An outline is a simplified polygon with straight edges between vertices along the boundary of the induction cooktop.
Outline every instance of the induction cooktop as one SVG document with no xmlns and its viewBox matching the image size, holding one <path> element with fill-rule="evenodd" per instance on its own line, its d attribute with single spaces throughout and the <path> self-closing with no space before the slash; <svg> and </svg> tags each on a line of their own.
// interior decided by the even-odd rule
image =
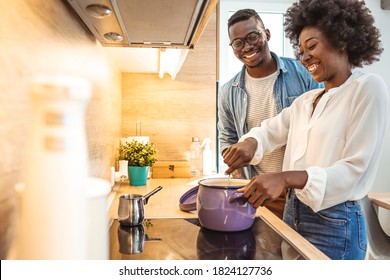
<svg viewBox="0 0 390 280">
<path fill-rule="evenodd" d="M 256 259 L 273 260 L 279 260 L 283 259 L 281 247 L 282 249 L 283 238 L 261 219 L 257 216 L 252 227 L 246 230 L 237 232 L 220 232 L 206 229 L 200 225 L 198 219 L 169 218 L 163 219 L 148 219 L 144 221 L 143 225 L 133 227 L 123 226 L 115 219 L 110 228 L 110 259 L 115 260 L 226 260 L 252 260 Z"/>
</svg>

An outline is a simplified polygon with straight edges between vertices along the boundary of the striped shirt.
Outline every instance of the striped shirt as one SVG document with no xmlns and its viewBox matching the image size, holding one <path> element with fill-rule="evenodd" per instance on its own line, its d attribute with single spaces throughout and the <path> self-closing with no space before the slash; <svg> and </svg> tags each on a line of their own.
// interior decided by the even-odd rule
<svg viewBox="0 0 390 280">
<path fill-rule="evenodd" d="M 273 87 L 278 75 L 278 70 L 266 77 L 260 78 L 252 78 L 245 70 L 245 85 L 248 95 L 247 121 L 248 131 L 252 128 L 260 126 L 262 121 L 276 115 L 277 111 L 273 93 Z M 285 147 L 278 149 L 269 154 L 264 156 L 262 160 L 258 165 L 254 166 L 257 174 L 274 172 L 278 172 L 282 170 L 282 165 Z"/>
</svg>

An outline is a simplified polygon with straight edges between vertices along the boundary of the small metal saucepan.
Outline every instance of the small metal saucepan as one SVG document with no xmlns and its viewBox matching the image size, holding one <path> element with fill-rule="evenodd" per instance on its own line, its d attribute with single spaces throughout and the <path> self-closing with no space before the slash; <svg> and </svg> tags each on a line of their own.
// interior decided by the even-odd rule
<svg viewBox="0 0 390 280">
<path fill-rule="evenodd" d="M 146 205 L 150 197 L 162 189 L 162 186 L 160 186 L 143 196 L 138 194 L 124 194 L 119 197 L 118 218 L 119 223 L 123 226 L 137 226 L 143 223 L 144 217 L 144 205 Z"/>
</svg>

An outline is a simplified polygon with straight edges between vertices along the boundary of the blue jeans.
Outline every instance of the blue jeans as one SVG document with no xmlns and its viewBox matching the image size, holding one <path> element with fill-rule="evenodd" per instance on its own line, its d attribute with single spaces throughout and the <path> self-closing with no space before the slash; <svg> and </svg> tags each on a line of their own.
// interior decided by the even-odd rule
<svg viewBox="0 0 390 280">
<path fill-rule="evenodd" d="M 357 201 L 348 201 L 326 209 L 316 212 L 300 201 L 296 196 L 294 190 L 290 190 L 288 194 L 283 219 L 287 224 L 330 258 L 334 260 L 364 260 L 366 255 L 367 247 L 367 234 L 365 221 L 361 207 Z"/>
</svg>

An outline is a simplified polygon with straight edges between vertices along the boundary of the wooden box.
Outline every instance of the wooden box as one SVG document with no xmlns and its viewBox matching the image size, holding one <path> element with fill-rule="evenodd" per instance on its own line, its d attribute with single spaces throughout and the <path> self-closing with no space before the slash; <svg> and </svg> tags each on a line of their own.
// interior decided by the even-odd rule
<svg viewBox="0 0 390 280">
<path fill-rule="evenodd" d="M 152 169 L 152 178 L 189 178 L 190 176 L 190 165 L 188 161 L 158 161 L 153 164 Z"/>
</svg>

